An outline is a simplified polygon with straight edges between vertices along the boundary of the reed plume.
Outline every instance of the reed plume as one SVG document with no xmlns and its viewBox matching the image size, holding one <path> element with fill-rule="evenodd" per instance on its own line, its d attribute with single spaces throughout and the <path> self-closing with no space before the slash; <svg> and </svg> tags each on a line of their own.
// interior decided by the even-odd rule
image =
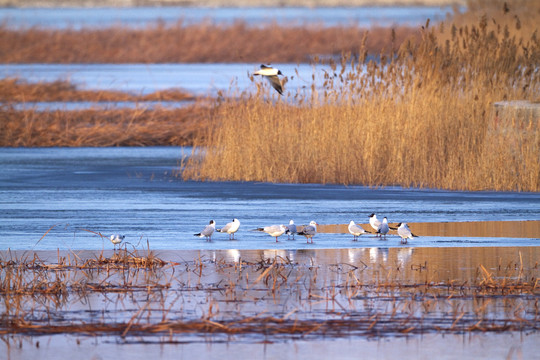
<svg viewBox="0 0 540 360">
<path fill-rule="evenodd" d="M 538 69 L 540 42 L 535 32 L 524 38 L 511 37 L 509 33 L 490 31 L 483 17 L 475 26 L 445 27 L 453 32 L 450 38 L 444 40 L 445 26 L 430 28 L 428 23 L 423 29 L 421 39 L 407 41 L 391 56 L 381 55 L 379 61 L 367 60 L 363 49 L 356 55 L 343 56 L 340 63 L 319 64 L 327 69 L 319 87 L 315 79 L 309 92 L 302 89 L 288 93 L 288 98 L 278 99 L 263 89 L 255 95 L 230 96 L 218 105 L 211 122 L 218 125 L 206 134 L 209 143 L 195 142 L 200 145 L 208 145 L 206 151 L 188 161 L 184 178 L 207 180 L 239 180 L 281 182 L 359 184 L 374 186 L 389 186 L 393 185 L 450 189 L 540 191 L 540 128 L 535 112 L 520 117 L 497 113 L 493 105 L 496 101 L 521 99 L 538 102 L 540 91 L 540 76 Z M 218 166 L 227 163 L 235 166 Z"/>
</svg>

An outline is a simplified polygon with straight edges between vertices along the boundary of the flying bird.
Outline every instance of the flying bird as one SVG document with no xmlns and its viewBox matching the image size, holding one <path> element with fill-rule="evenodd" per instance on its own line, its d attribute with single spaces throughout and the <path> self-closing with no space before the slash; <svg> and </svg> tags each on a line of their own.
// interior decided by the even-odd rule
<svg viewBox="0 0 540 360">
<path fill-rule="evenodd" d="M 286 234 L 288 235 L 288 239 L 290 239 L 290 235 L 292 235 L 294 241 L 294 237 L 296 233 L 297 235 L 297 229 L 296 225 L 295 225 L 293 220 L 290 220 L 289 225 L 285 226 L 287 227 Z"/>
<path fill-rule="evenodd" d="M 351 220 L 348 226 L 348 230 L 353 236 L 353 241 L 357 241 L 358 237 L 363 234 L 368 233 L 359 225 L 355 224 L 355 222 Z"/>
<path fill-rule="evenodd" d="M 402 244 L 406 244 L 408 240 L 409 239 L 413 240 L 413 237 L 418 237 L 418 236 L 412 233 L 409 228 L 407 224 L 408 223 L 399 223 L 398 226 L 397 230 L 398 234 L 401 238 L 401 242 Z"/>
<path fill-rule="evenodd" d="M 207 226 L 199 233 L 194 234 L 194 236 L 202 237 L 206 237 L 207 242 L 208 241 L 211 241 L 211 237 L 215 229 L 215 222 L 214 220 L 210 220 L 209 225 L 205 225 Z"/>
<path fill-rule="evenodd" d="M 278 237 L 285 233 L 286 229 L 288 228 L 283 225 L 270 225 L 272 226 L 268 226 L 261 228 L 257 228 L 256 231 L 262 231 L 268 234 L 276 239 L 276 242 L 278 242 Z"/>
<path fill-rule="evenodd" d="M 229 234 L 229 240 L 233 239 L 234 241 L 234 235 L 238 230 L 240 226 L 240 221 L 236 218 L 232 220 L 234 221 L 228 223 L 223 227 L 219 229 L 216 229 L 216 231 Z"/>
<path fill-rule="evenodd" d="M 283 90 L 281 82 L 279 78 L 278 79 L 278 75 L 283 75 L 280 70 L 262 64 L 261 66 L 260 64 L 260 70 L 255 71 L 252 75 L 260 75 L 268 80 L 272 87 L 281 95 L 283 94 Z"/>
<path fill-rule="evenodd" d="M 311 243 L 313 243 L 313 237 L 316 235 L 317 231 L 317 225 L 318 225 L 315 221 L 311 221 L 309 225 L 303 227 L 303 228 L 298 234 L 306 237 L 308 243 L 309 243 L 311 239 Z"/>
</svg>

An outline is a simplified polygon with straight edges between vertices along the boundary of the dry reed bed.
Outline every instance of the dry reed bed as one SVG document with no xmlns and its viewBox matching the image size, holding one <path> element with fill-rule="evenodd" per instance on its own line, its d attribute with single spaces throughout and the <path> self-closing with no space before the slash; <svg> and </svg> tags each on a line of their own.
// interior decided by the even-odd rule
<svg viewBox="0 0 540 360">
<path fill-rule="evenodd" d="M 535 31 L 517 39 L 506 26 L 500 26 L 496 20 L 483 17 L 476 25 L 456 26 L 442 24 L 434 28 L 424 27 L 420 41 L 406 41 L 392 57 L 383 56 L 380 62 L 368 60 L 362 50 L 356 55 L 343 57 L 340 63 L 330 63 L 331 70 L 320 80 L 321 88 L 315 80 L 309 90 L 291 91 L 282 99 L 263 86 L 255 96 L 242 94 L 241 100 L 225 100 L 217 109 L 211 122 L 220 125 L 209 129 L 204 141 L 195 144 L 208 147 L 204 157 L 193 157 L 183 175 L 187 179 L 360 184 L 375 186 L 394 185 L 469 190 L 540 191 L 540 122 L 534 117 L 496 119 L 493 103 L 503 100 L 524 99 L 538 102 L 540 91 L 540 74 L 538 70 L 540 55 L 540 40 Z M 232 163 L 235 167 L 216 167 L 220 163 Z M 520 27 L 518 18 L 513 18 L 515 28 Z"/>
<path fill-rule="evenodd" d="M 190 145 L 195 137 L 201 136 L 202 129 L 208 126 L 209 110 L 206 106 L 196 104 L 176 109 L 117 109 L 107 110 L 97 109 L 70 111 L 59 111 L 42 112 L 35 110 L 25 110 L 19 111 L 6 106 L 1 109 L 0 116 L 0 122 L 2 129 L 0 136 L 0 146 L 12 147 L 63 146 L 73 147 L 90 146 L 135 146 L 168 145 L 179 146 Z"/>
<path fill-rule="evenodd" d="M 257 27 L 252 27 L 240 21 L 230 25 L 217 25 L 206 23 L 190 25 L 184 24 L 180 21 L 176 25 L 168 26 L 158 24 L 141 29 L 118 27 L 110 27 L 102 29 L 62 30 L 33 28 L 21 29 L 11 29 L 6 24 L 0 25 L 0 62 L 5 63 L 166 63 L 189 62 L 302 62 L 309 61 L 313 55 L 321 54 L 330 55 L 339 55 L 343 52 L 357 51 L 361 47 L 363 37 L 369 30 L 353 26 L 320 27 L 316 26 L 290 26 L 284 27 L 274 24 Z M 406 27 L 398 27 L 393 30 L 386 28 L 369 29 L 370 36 L 366 44 L 366 49 L 373 53 L 388 51 L 397 46 L 408 37 L 418 35 L 418 29 Z M 392 40 L 389 35 L 392 30 L 396 34 Z M 272 41 L 268 41 L 269 32 L 273 36 Z"/>
<path fill-rule="evenodd" d="M 520 258 L 516 263 L 491 271 L 480 265 L 472 278 L 444 280 L 433 271 L 428 263 L 400 267 L 343 263 L 318 266 L 298 264 L 279 256 L 258 261 L 233 263 L 218 259 L 213 261 L 200 258 L 179 263 L 160 261 L 151 250 L 141 253 L 123 249 L 113 255 L 123 266 L 111 268 L 107 259 L 100 255 L 91 261 L 84 261 L 75 256 L 67 258 L 58 256 L 57 264 L 44 263 L 39 257 L 14 259 L 7 258 L 0 261 L 0 294 L 2 313 L 0 320 L 0 336 L 56 334 L 109 335 L 129 337 L 151 336 L 146 341 L 169 342 L 181 341 L 176 337 L 188 334 L 203 336 L 218 334 L 256 336 L 270 341 L 327 336 L 395 336 L 433 332 L 456 333 L 471 331 L 493 332 L 538 330 L 540 323 L 538 304 L 540 293 L 538 281 L 538 263 L 528 269 Z M 88 308 L 89 304 L 103 303 L 103 309 Z M 88 314 L 89 318 L 80 317 L 81 310 Z"/>
<path fill-rule="evenodd" d="M 176 101 L 195 100 L 194 96 L 186 92 L 179 89 L 170 89 L 143 95 L 133 94 L 119 91 L 101 90 L 97 91 L 91 90 L 84 90 L 77 88 L 77 86 L 66 80 L 58 80 L 50 82 L 29 83 L 23 80 L 16 78 L 5 78 L 0 80 L 0 102 L 8 103 L 19 102 L 50 102 L 69 101 L 73 102 L 80 101 L 103 102 L 134 101 Z"/>
<path fill-rule="evenodd" d="M 3 130 L 0 136 L 0 146 L 14 147 L 83 146 L 140 146 L 163 145 L 190 145 L 193 138 L 207 126 L 207 105 L 203 104 L 203 99 L 196 100 L 193 96 L 179 89 L 170 89 L 142 95 L 133 94 L 119 91 L 105 91 L 81 90 L 68 81 L 58 80 L 53 82 L 29 83 L 16 78 L 0 79 L 0 102 L 5 102 L 0 109 L 0 123 Z M 86 110 L 62 111 L 17 110 L 11 106 L 19 102 L 77 101 L 98 102 L 108 101 L 112 102 L 123 101 L 139 102 L 150 101 L 187 101 L 194 101 L 194 105 L 187 106 L 176 109 L 157 108 L 152 110 L 146 110 L 143 105 L 136 109 L 121 109 L 105 110 L 97 108 Z"/>
</svg>

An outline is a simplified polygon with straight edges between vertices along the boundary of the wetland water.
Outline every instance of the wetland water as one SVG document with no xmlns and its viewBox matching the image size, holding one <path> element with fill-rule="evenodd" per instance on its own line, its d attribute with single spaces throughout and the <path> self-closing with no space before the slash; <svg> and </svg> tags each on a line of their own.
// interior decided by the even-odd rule
<svg viewBox="0 0 540 360">
<path fill-rule="evenodd" d="M 435 7 L 413 6 L 400 7 L 390 6 L 374 6 L 370 7 L 343 7 L 321 8 L 286 7 L 235 7 L 226 8 L 170 7 L 99 8 L 0 8 L 0 20 L 4 22 L 11 27 L 28 27 L 35 26 L 49 28 L 75 28 L 113 26 L 124 26 L 141 27 L 159 24 L 173 25 L 179 22 L 186 24 L 198 23 L 206 21 L 218 24 L 230 24 L 235 21 L 241 20 L 250 25 L 261 25 L 275 23 L 282 25 L 306 25 L 323 26 L 354 25 L 365 27 L 376 25 L 382 26 L 403 25 L 423 25 L 429 17 L 433 21 L 443 20 L 447 13 L 453 12 L 451 7 Z"/>
<path fill-rule="evenodd" d="M 161 251 L 154 254 L 168 262 L 165 266 L 152 268 L 118 267 L 108 261 L 97 267 L 95 259 L 113 259 L 113 251 L 40 251 L 36 253 L 0 251 L 2 277 L 16 280 L 21 292 L 5 294 L 6 316 L 15 320 L 24 316 L 24 322 L 15 329 L 19 336 L 4 336 L 0 348 L 12 359 L 28 359 L 43 355 L 65 358 L 70 351 L 83 351 L 94 359 L 117 355 L 137 359 L 153 350 L 159 357 L 189 359 L 198 358 L 326 359 L 332 356 L 342 359 L 357 359 L 360 350 L 363 358 L 431 359 L 436 352 L 443 359 L 534 359 L 538 349 L 539 333 L 538 290 L 533 280 L 538 278 L 539 247 L 523 247 L 397 248 L 387 249 L 358 249 Z M 140 251 L 135 256 L 146 256 L 146 251 Z M 58 280 L 63 285 L 56 291 Z"/>
<path fill-rule="evenodd" d="M 540 193 L 460 192 L 394 188 L 372 189 L 360 186 L 226 182 L 219 183 L 184 181 L 176 176 L 182 155 L 189 155 L 191 150 L 178 147 L 152 147 L 148 148 L 0 148 L 0 210 L 3 214 L 0 220 L 0 250 L 110 249 L 111 243 L 91 231 L 107 236 L 113 233 L 125 234 L 129 244 L 148 243 L 152 249 L 295 249 L 369 247 L 402 247 L 396 235 L 381 240 L 372 235 L 363 236 L 355 243 L 344 228 L 328 227 L 333 224 L 348 224 L 350 220 L 365 224 L 371 212 L 388 218 L 390 223 L 407 222 L 420 237 L 408 242 L 410 247 L 535 246 L 539 244 Z M 315 244 L 309 246 L 303 238 L 288 241 L 285 235 L 277 242 L 267 234 L 250 231 L 258 227 L 289 222 L 291 218 L 300 226 L 314 220 L 320 224 L 321 233 L 315 237 Z M 194 236 L 213 218 L 220 228 L 235 217 L 242 223 L 234 241 L 228 240 L 227 234 L 214 234 L 212 243 Z M 462 226 L 450 227 L 457 222 L 483 222 L 478 224 L 468 224 L 469 232 Z M 414 223 L 435 223 L 432 227 L 420 224 L 415 228 Z M 491 223 L 491 221 L 519 221 L 514 223 Z"/>
<path fill-rule="evenodd" d="M 214 183 L 183 181 L 176 176 L 184 148 L 154 148 L 42 149 L 0 149 L 0 255 L 3 286 L 10 288 L 6 278 L 23 274 L 18 293 L 3 291 L 0 312 L 21 327 L 9 327 L 9 321 L 2 322 L 0 352 L 9 359 L 72 358 L 74 353 L 84 353 L 88 359 L 111 358 L 147 359 L 150 353 L 161 358 L 199 359 L 220 358 L 303 359 L 356 358 L 403 359 L 443 359 L 534 359 L 539 353 L 537 277 L 539 257 L 540 194 L 532 193 L 461 192 L 352 186 L 220 182 Z M 17 76 L 30 81 L 51 81 L 68 78 L 81 87 L 145 93 L 180 86 L 196 94 L 216 93 L 235 83 L 239 89 L 253 88 L 246 74 L 259 64 L 81 65 L 1 65 L 0 76 Z M 1 9 L 0 14 L 10 25 L 69 27 L 113 25 L 144 26 L 161 18 L 164 22 L 212 20 L 220 23 L 251 13 L 253 23 L 269 15 L 291 22 L 286 14 L 273 15 L 267 10 L 244 11 L 207 9 L 190 15 L 165 9 L 155 11 L 124 9 L 59 11 L 55 9 Z M 108 262 L 96 267 L 79 266 L 89 260 L 114 258 L 111 244 L 98 234 L 125 233 L 128 250 L 144 257 L 146 245 L 168 265 L 157 269 L 117 269 Z M 368 234 L 355 243 L 342 225 L 352 220 L 364 224 L 372 211 L 392 222 L 406 221 L 420 237 L 403 246 L 394 234 L 383 241 Z M 302 238 L 277 242 L 267 235 L 248 231 L 256 227 L 287 222 L 292 218 L 300 225 L 316 219 L 321 232 L 309 246 Z M 210 243 L 194 236 L 212 217 L 219 227 L 235 217 L 243 222 L 234 242 L 217 233 Z M 297 12 L 285 10 L 300 22 L 315 19 L 318 12 L 326 25 L 348 21 L 362 24 L 352 9 L 341 9 L 341 16 L 327 9 Z M 298 67 L 301 75 L 290 80 L 288 88 L 310 86 L 311 66 L 279 65 L 288 77 Z M 256 327 L 238 334 L 215 331 L 245 323 Z M 415 25 L 436 18 L 412 7 Z M 203 331 L 183 332 L 177 327 L 186 322 L 194 327 L 207 321 Z M 409 22 L 401 14 L 385 15 L 394 23 Z M 388 23 L 373 16 L 369 25 Z M 296 331 L 296 320 L 309 331 Z M 92 330 L 92 326 L 105 326 L 101 331 Z M 119 324 L 119 331 L 107 328 Z"/>
<path fill-rule="evenodd" d="M 0 351 L 12 359 L 31 359 L 43 356 L 68 359 L 70 353 L 83 352 L 93 359 L 109 357 L 146 358 L 150 352 L 162 358 L 198 359 L 219 358 L 303 359 L 358 358 L 359 351 L 368 358 L 430 359 L 436 351 L 451 359 L 533 358 L 538 352 L 538 289 L 531 281 L 538 278 L 540 194 L 529 193 L 458 192 L 393 188 L 377 189 L 355 186 L 183 181 L 177 177 L 181 157 L 191 150 L 171 146 L 143 148 L 0 148 L 0 254 L 2 279 L 22 279 L 2 284 L 16 284 L 22 292 L 2 292 L 1 312 L 8 318 L 0 332 Z M 372 211 L 395 222 L 406 220 L 420 237 L 403 246 L 395 234 L 382 241 L 370 234 L 353 243 L 351 235 L 339 232 L 351 219 L 364 224 Z M 158 269 L 115 268 L 111 243 L 95 233 L 105 234 L 125 233 L 128 252 L 144 258 L 147 248 L 167 265 Z M 313 244 L 281 237 L 277 244 L 269 235 L 248 231 L 260 226 L 287 222 L 291 218 L 303 225 L 313 219 L 322 224 Z M 224 234 L 216 234 L 211 242 L 194 236 L 212 217 L 220 227 L 236 216 L 243 223 L 233 242 Z M 102 258 L 105 262 L 97 266 L 79 265 Z M 35 267 L 37 256 L 44 264 Z"/>
<path fill-rule="evenodd" d="M 142 95 L 172 88 L 180 88 L 195 95 L 215 95 L 220 91 L 225 92 L 230 90 L 233 96 L 235 90 L 242 91 L 256 92 L 256 85 L 247 76 L 258 69 L 259 64 L 234 63 L 230 64 L 196 64 L 0 64 L 0 77 L 5 78 L 15 77 L 30 82 L 52 82 L 58 80 L 68 80 L 82 89 L 123 91 Z M 311 89 L 312 75 L 316 74 L 316 84 L 323 84 L 323 66 L 318 66 L 316 71 L 310 64 L 273 64 L 278 67 L 289 80 L 286 87 L 293 94 L 297 92 L 302 93 L 303 89 Z"/>
</svg>

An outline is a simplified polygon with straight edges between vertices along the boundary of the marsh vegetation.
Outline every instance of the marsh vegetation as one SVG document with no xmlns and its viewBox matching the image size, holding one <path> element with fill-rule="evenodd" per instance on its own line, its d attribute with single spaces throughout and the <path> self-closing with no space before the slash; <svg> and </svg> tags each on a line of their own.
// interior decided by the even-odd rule
<svg viewBox="0 0 540 360">
<path fill-rule="evenodd" d="M 482 255 L 490 264 L 472 266 L 455 278 L 456 273 L 452 266 L 424 259 L 440 250 L 426 249 L 411 257 L 411 249 L 392 249 L 387 262 L 372 261 L 362 249 L 327 252 L 336 261 L 317 261 L 316 253 L 296 254 L 297 260 L 285 251 L 246 251 L 235 261 L 227 258 L 227 252 L 216 252 L 212 258 L 204 253 L 190 260 L 162 259 L 153 251 L 122 248 L 116 252 L 98 253 L 91 258 L 71 252 L 58 253 L 56 259 L 42 260 L 38 253 L 19 256 L 5 251 L 0 262 L 1 282 L 0 294 L 2 313 L 0 324 L 0 334 L 9 344 L 11 334 L 36 336 L 68 333 L 89 336 L 117 335 L 126 341 L 160 342 L 173 343 L 182 341 L 182 336 L 229 336 L 229 341 L 237 341 L 244 336 L 272 342 L 292 339 L 351 336 L 385 337 L 409 334 L 519 331 L 538 330 L 538 263 L 534 263 L 534 251 L 522 248 L 513 258 Z M 444 253 L 454 256 L 463 251 L 455 250 Z"/>
<path fill-rule="evenodd" d="M 492 105 L 497 101 L 519 99 L 538 101 L 540 92 L 540 74 L 538 70 L 540 55 L 540 42 L 536 31 L 517 37 L 510 27 L 484 15 L 474 24 L 459 26 L 443 23 L 433 28 L 428 23 L 422 28 L 420 40 L 410 39 L 389 54 L 381 54 L 378 61 L 368 58 L 366 49 L 342 56 L 341 60 L 328 62 L 333 71 L 325 72 L 323 90 L 317 90 L 314 82 L 310 89 L 289 93 L 282 99 L 261 86 L 256 95 L 244 94 L 234 97 L 226 97 L 219 105 L 211 122 L 217 125 L 209 130 L 204 142 L 195 142 L 199 146 L 208 147 L 204 157 L 191 159 L 184 175 L 188 179 L 362 184 L 376 186 L 397 185 L 401 186 L 472 190 L 538 191 L 540 187 L 540 125 L 534 112 L 525 117 L 499 116 Z M 516 16 L 512 16 L 513 28 L 521 32 L 521 20 Z M 235 164 L 234 168 L 214 165 L 223 163 Z"/>
</svg>

